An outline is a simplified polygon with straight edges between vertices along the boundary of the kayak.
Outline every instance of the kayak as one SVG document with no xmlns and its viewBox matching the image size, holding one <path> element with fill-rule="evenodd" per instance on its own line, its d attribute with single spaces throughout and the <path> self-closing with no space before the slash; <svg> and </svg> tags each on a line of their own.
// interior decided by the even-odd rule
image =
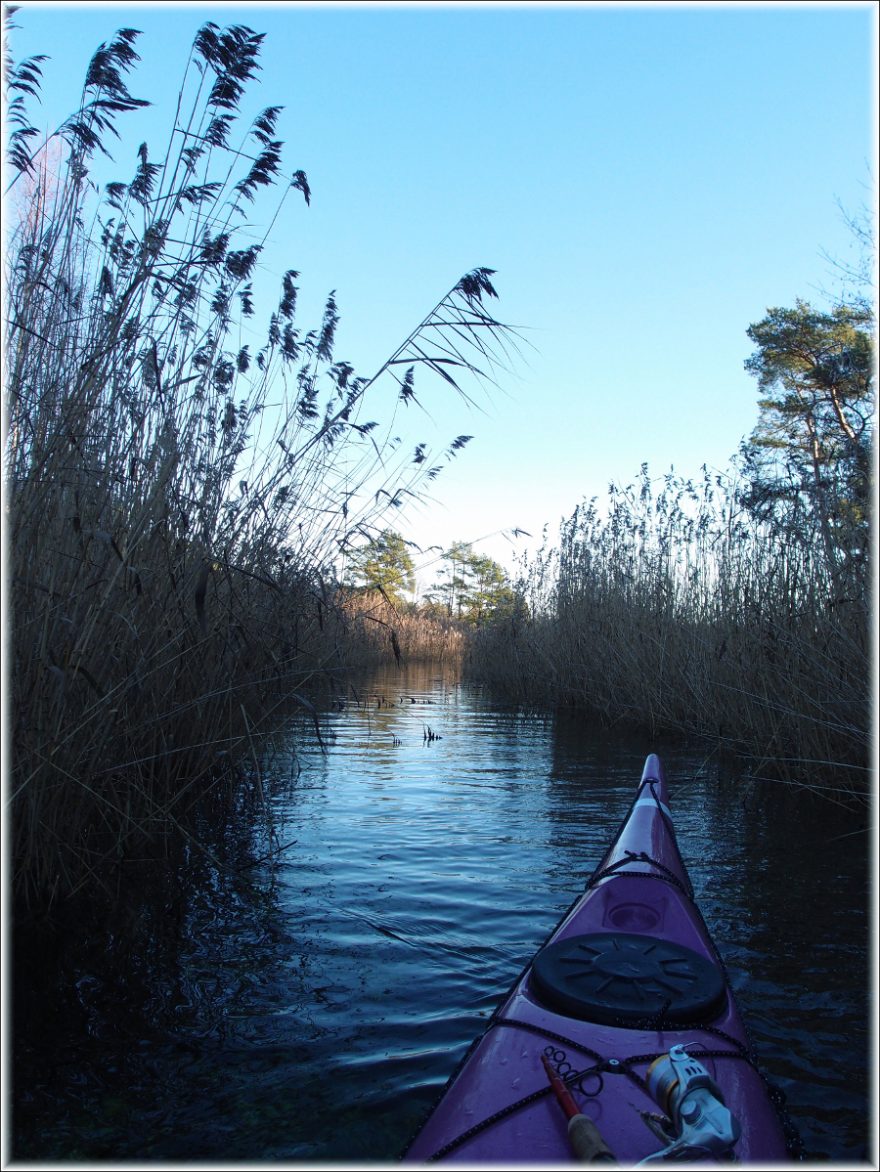
<svg viewBox="0 0 880 1172">
<path fill-rule="evenodd" d="M 472 1046 L 403 1158 L 406 1163 L 456 1162 L 466 1165 L 563 1165 L 578 1162 L 608 1162 L 625 1166 L 669 1159 L 704 1163 L 789 1164 L 799 1157 L 798 1138 L 785 1113 L 782 1094 L 770 1085 L 759 1069 L 722 962 L 698 908 L 676 839 L 664 773 L 657 755 L 648 757 L 634 800 L 616 836 L 587 885 L 493 1015 L 486 1031 Z"/>
</svg>

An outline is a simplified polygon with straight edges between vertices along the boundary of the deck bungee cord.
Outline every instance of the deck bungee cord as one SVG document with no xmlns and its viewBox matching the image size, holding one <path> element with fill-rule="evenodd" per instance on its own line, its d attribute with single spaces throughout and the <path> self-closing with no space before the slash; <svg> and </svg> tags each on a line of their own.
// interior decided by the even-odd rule
<svg viewBox="0 0 880 1172">
<path fill-rule="evenodd" d="M 640 1090 L 653 1095 L 648 1077 L 642 1077 L 633 1067 L 644 1066 L 648 1068 L 670 1055 L 666 1052 L 653 1052 L 633 1055 L 604 1057 L 581 1043 L 527 1023 L 500 1018 L 493 1023 L 494 1027 L 509 1027 L 522 1030 L 550 1039 L 550 1044 L 541 1051 L 542 1064 L 551 1063 L 557 1076 L 567 1090 L 576 1090 L 587 1100 L 598 1098 L 605 1086 L 604 1074 L 628 1077 Z M 427 1163 L 437 1162 L 478 1134 L 548 1094 L 553 1088 L 551 1084 L 509 1104 L 498 1112 L 474 1125 L 425 1159 Z M 734 1049 L 711 1049 L 704 1047 L 700 1050 L 700 1057 L 715 1059 L 737 1059 L 748 1063 L 760 1074 L 755 1056 L 734 1038 L 720 1030 L 701 1025 L 692 1028 L 714 1035 L 727 1042 Z M 572 1067 L 563 1045 L 579 1051 L 594 1059 L 593 1065 L 582 1069 Z M 588 1077 L 596 1080 L 596 1088 L 586 1089 L 583 1084 Z M 654 1029 L 657 1023 L 644 1023 Z"/>
</svg>

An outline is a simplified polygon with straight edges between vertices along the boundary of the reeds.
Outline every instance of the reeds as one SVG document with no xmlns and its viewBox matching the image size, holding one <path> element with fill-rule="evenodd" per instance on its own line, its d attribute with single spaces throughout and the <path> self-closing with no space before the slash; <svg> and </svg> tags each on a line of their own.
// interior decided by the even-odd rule
<svg viewBox="0 0 880 1172">
<path fill-rule="evenodd" d="M 595 499 L 579 507 L 561 530 L 559 547 L 546 550 L 525 567 L 518 589 L 529 602 L 528 614 L 480 632 L 472 661 L 483 676 L 530 702 L 573 704 L 611 724 L 627 723 L 648 733 L 677 732 L 705 737 L 747 759 L 753 773 L 865 793 L 869 774 L 871 592 L 866 560 L 853 558 L 845 592 L 827 570 L 818 519 L 806 505 L 783 526 L 761 518 L 747 508 L 747 482 L 736 475 L 705 472 L 698 484 L 670 474 L 653 482 L 645 465 L 639 484 L 622 489 L 612 485 L 605 508 Z"/>
<path fill-rule="evenodd" d="M 338 310 L 331 294 L 318 327 L 304 331 L 296 324 L 297 271 L 284 272 L 276 308 L 259 327 L 257 269 L 268 235 L 256 240 L 237 226 L 281 179 L 282 144 L 275 136 L 281 107 L 263 109 L 243 132 L 238 128 L 238 102 L 257 68 L 261 38 L 244 27 L 207 25 L 198 33 L 187 65 L 168 148 L 156 163 L 143 144 L 133 175 L 96 195 L 89 175 L 118 117 L 142 103 L 126 89 L 137 33 L 124 29 L 94 54 L 79 107 L 51 140 L 64 146 L 57 174 L 51 172 L 27 122 L 24 100 L 39 85 L 39 58 L 7 70 L 16 101 L 10 159 L 28 198 L 19 200 L 7 251 L 7 420 L 5 463 L 7 562 L 12 633 L 8 647 L 12 881 L 16 898 L 42 906 L 81 890 L 112 889 L 115 872 L 135 847 L 154 849 L 168 834 L 188 834 L 185 811 L 205 788 L 236 782 L 235 755 L 275 723 L 310 677 L 339 659 L 338 632 L 347 626 L 332 585 L 335 560 L 379 526 L 388 510 L 421 493 L 462 445 L 460 436 L 431 460 L 424 442 L 409 450 L 368 417 L 387 420 L 415 397 L 415 374 L 425 370 L 464 395 L 460 377 L 486 375 L 504 354 L 509 334 L 484 306 L 495 293 L 485 268 L 461 279 L 369 379 L 333 357 Z M 297 170 L 284 189 L 311 198 L 306 175 Z"/>
<path fill-rule="evenodd" d="M 335 599 L 334 615 L 342 627 L 338 645 L 340 657 L 349 668 L 367 666 L 380 662 L 396 662 L 400 666 L 421 661 L 460 663 L 467 651 L 469 643 L 466 624 L 443 614 L 429 613 L 423 608 L 408 604 L 396 605 L 383 591 L 339 589 Z"/>
</svg>

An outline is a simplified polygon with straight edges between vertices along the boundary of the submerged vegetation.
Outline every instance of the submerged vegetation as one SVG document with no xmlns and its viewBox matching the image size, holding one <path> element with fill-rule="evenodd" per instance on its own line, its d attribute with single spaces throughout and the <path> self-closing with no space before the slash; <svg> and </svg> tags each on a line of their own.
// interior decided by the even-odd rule
<svg viewBox="0 0 880 1172">
<path fill-rule="evenodd" d="M 390 418 L 416 400 L 419 375 L 440 376 L 440 387 L 466 396 L 461 377 L 486 377 L 505 356 L 511 334 L 485 307 L 495 294 L 489 269 L 478 268 L 457 282 L 369 378 L 333 354 L 339 311 L 331 293 L 318 326 L 303 330 L 297 319 L 298 271 L 283 272 L 276 309 L 259 325 L 261 255 L 270 235 L 254 240 L 252 221 L 261 196 L 279 185 L 310 203 L 306 173 L 282 179 L 281 106 L 269 106 L 240 128 L 241 99 L 258 69 L 262 37 L 239 25 L 223 29 L 209 22 L 198 32 L 186 67 L 167 148 L 157 158 L 141 144 L 132 176 L 100 184 L 121 117 L 148 104 L 128 91 L 138 33 L 125 28 L 98 49 L 89 65 L 79 107 L 44 144 L 29 122 L 26 103 L 38 95 L 43 58 L 8 63 L 12 227 L 7 239 L 7 429 L 5 444 L 7 567 L 12 634 L 8 650 L 12 885 L 22 904 L 45 906 L 74 893 L 112 888 L 117 867 L 133 854 L 148 855 L 171 831 L 187 836 L 187 809 L 204 790 L 237 783 L 236 758 L 293 703 L 309 705 L 301 690 L 314 675 L 346 665 L 338 635 L 351 627 L 351 612 L 331 582 L 334 561 L 380 528 L 388 511 L 424 491 L 469 437 L 455 437 L 435 455 L 424 441 L 407 447 L 369 417 Z"/>
</svg>

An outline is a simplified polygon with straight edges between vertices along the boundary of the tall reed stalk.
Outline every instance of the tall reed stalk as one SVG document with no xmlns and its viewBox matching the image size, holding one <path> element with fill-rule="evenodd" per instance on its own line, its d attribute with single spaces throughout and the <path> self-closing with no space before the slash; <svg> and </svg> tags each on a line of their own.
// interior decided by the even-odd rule
<svg viewBox="0 0 880 1172">
<path fill-rule="evenodd" d="M 701 484 L 670 474 L 656 482 L 644 465 L 640 482 L 625 489 L 612 485 L 605 508 L 595 499 L 579 507 L 561 530 L 559 543 L 526 565 L 518 588 L 529 604 L 526 614 L 481 632 L 472 656 L 476 668 L 486 677 L 529 702 L 575 704 L 610 724 L 626 723 L 647 733 L 678 732 L 705 737 L 747 758 L 752 772 L 864 794 L 869 778 L 871 647 L 870 581 L 867 560 L 854 559 L 846 592 L 833 591 L 816 516 L 805 503 L 785 527 L 761 520 L 744 506 L 746 480 L 705 471 Z"/>
<path fill-rule="evenodd" d="M 8 647 L 12 883 L 23 903 L 43 906 L 79 891 L 111 890 L 120 864 L 174 832 L 190 836 L 185 811 L 204 788 L 233 782 L 235 755 L 275 722 L 313 673 L 333 665 L 338 650 L 326 627 L 337 602 L 331 583 L 335 559 L 378 527 L 388 510 L 421 493 L 468 438 L 457 437 L 432 459 L 426 446 L 384 442 L 368 411 L 389 416 L 415 399 L 416 374 L 425 371 L 464 396 L 461 376 L 487 377 L 506 353 L 511 334 L 484 307 L 495 294 L 488 269 L 476 269 L 455 285 L 370 378 L 333 356 L 338 310 L 331 294 L 319 326 L 304 331 L 296 322 L 297 271 L 283 273 L 277 306 L 260 328 L 255 280 L 268 233 L 254 242 L 250 225 L 261 195 L 281 182 L 280 106 L 266 107 L 247 128 L 239 128 L 239 101 L 256 71 L 262 37 L 241 26 L 205 25 L 194 40 L 167 149 L 155 162 L 144 143 L 133 175 L 96 193 L 90 176 L 118 117 L 145 104 L 126 89 L 138 33 L 125 28 L 95 52 L 78 108 L 51 139 L 64 148 L 56 176 L 26 119 L 26 99 L 38 90 L 41 58 L 9 66 L 13 226 L 7 246 L 7 418 L 5 470 L 8 599 L 13 628 Z M 284 189 L 311 199 L 306 175 L 297 170 Z"/>
</svg>

